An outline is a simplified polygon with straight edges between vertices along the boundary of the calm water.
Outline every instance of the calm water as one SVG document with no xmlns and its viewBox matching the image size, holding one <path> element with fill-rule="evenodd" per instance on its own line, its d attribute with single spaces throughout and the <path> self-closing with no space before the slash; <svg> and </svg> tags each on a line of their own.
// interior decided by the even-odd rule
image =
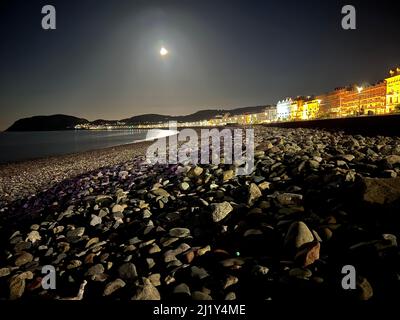
<svg viewBox="0 0 400 320">
<path fill-rule="evenodd" d="M 131 143 L 146 139 L 147 130 L 125 130 L 91 131 L 81 130 L 59 131 L 27 132 L 0 132 L 0 163 L 10 162 L 56 155 L 72 153 L 103 148 Z M 172 132 L 168 130 L 155 130 L 150 133 L 150 138 L 155 138 L 171 134 Z"/>
</svg>

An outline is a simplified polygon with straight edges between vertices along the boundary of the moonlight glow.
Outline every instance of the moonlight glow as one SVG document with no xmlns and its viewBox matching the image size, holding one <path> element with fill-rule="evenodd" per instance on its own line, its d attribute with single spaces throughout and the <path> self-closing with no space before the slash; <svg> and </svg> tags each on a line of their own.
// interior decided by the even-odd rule
<svg viewBox="0 0 400 320">
<path fill-rule="evenodd" d="M 163 47 L 160 49 L 160 55 L 163 56 L 167 55 L 168 54 L 168 50 Z"/>
</svg>

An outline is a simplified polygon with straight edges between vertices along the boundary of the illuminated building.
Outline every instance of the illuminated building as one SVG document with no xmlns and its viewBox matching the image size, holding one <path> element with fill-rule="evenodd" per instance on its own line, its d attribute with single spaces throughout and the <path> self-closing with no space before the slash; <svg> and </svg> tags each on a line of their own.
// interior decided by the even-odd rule
<svg viewBox="0 0 400 320">
<path fill-rule="evenodd" d="M 322 101 L 321 99 L 311 99 L 313 100 L 304 101 L 301 108 L 300 112 L 300 116 L 302 120 L 314 119 L 318 117 L 317 116 L 319 112 L 320 105 Z"/>
<path fill-rule="evenodd" d="M 298 120 L 301 118 L 300 114 L 303 101 L 302 99 L 298 98 L 297 97 L 294 101 L 293 99 L 290 105 L 290 112 L 289 119 L 293 121 L 294 120 Z"/>
<path fill-rule="evenodd" d="M 245 125 L 254 124 L 257 122 L 257 114 L 251 114 L 247 113 L 243 115 L 242 115 L 240 123 Z"/>
<path fill-rule="evenodd" d="M 275 106 L 268 106 L 270 107 L 266 107 L 265 112 L 265 122 L 272 122 L 277 120 L 277 107 Z"/>
<path fill-rule="evenodd" d="M 342 102 L 345 96 L 348 92 L 348 89 L 344 87 L 339 87 L 330 92 L 317 96 L 317 99 L 321 101 L 319 110 L 317 118 L 341 117 Z"/>
<path fill-rule="evenodd" d="M 290 116 L 291 110 L 292 99 L 288 98 L 287 99 L 280 101 L 278 101 L 277 106 L 277 112 L 276 110 L 278 120 L 288 120 Z"/>
<path fill-rule="evenodd" d="M 395 108 L 396 106 L 400 105 L 400 68 L 396 68 L 395 70 L 390 70 L 390 77 L 385 79 L 386 81 L 386 112 L 391 112 L 396 111 Z"/>
<path fill-rule="evenodd" d="M 365 87 L 355 87 L 347 91 L 343 98 L 341 109 L 341 116 L 362 115 L 385 114 L 387 109 L 386 106 L 386 83 L 382 81 L 374 85 Z"/>
</svg>

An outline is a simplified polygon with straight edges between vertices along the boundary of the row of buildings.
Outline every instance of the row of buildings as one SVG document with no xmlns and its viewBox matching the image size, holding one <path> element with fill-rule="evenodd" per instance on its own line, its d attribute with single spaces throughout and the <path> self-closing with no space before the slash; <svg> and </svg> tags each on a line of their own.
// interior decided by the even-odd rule
<svg viewBox="0 0 400 320">
<path fill-rule="evenodd" d="M 389 75 L 386 79 L 369 86 L 354 86 L 337 88 L 333 91 L 321 95 L 304 97 L 287 98 L 278 102 L 276 108 L 276 118 L 271 120 L 283 121 L 304 120 L 320 118 L 343 117 L 365 115 L 378 115 L 392 113 L 396 111 L 396 107 L 400 108 L 400 67 L 390 71 Z"/>
<path fill-rule="evenodd" d="M 372 85 L 364 86 L 353 86 L 337 88 L 330 92 L 315 96 L 301 96 L 294 98 L 287 98 L 280 101 L 274 106 L 266 106 L 261 113 L 248 113 L 237 115 L 231 115 L 227 113 L 219 115 L 211 119 L 206 119 L 193 122 L 179 122 L 178 127 L 203 127 L 222 126 L 232 124 L 246 125 L 284 121 L 294 121 L 327 118 L 343 117 L 367 115 L 379 115 L 400 112 L 400 69 L 398 67 L 390 71 L 387 78 Z M 123 123 L 94 125 L 88 124 L 79 126 L 77 129 L 97 129 L 156 128 L 168 128 L 169 122 L 161 122 L 163 123 L 142 124 L 131 126 Z"/>
<path fill-rule="evenodd" d="M 263 112 L 257 113 L 252 113 L 232 116 L 228 113 L 212 119 L 189 123 L 180 123 L 179 126 L 187 127 L 198 126 L 218 126 L 230 124 L 242 124 L 240 125 L 286 121 L 294 121 L 315 119 L 322 118 L 329 118 L 346 117 L 368 115 L 379 115 L 400 112 L 400 68 L 398 67 L 390 71 L 387 78 L 372 85 L 364 86 L 355 86 L 341 87 L 327 93 L 315 96 L 301 96 L 294 98 L 287 98 L 280 101 L 274 106 L 267 106 Z"/>
</svg>

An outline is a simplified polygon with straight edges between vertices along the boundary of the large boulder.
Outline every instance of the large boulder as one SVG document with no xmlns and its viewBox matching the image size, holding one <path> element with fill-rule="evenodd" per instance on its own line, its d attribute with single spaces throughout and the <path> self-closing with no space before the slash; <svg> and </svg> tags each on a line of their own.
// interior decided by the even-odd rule
<svg viewBox="0 0 400 320">
<path fill-rule="evenodd" d="M 362 197 L 364 201 L 370 204 L 379 204 L 381 205 L 386 204 L 390 204 L 400 199 L 400 176 L 395 178 L 363 178 L 362 183 Z"/>
</svg>

